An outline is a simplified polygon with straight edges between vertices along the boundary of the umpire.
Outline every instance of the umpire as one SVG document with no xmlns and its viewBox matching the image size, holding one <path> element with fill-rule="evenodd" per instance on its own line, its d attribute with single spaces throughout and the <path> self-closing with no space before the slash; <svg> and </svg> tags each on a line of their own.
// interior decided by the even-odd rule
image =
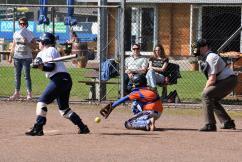
<svg viewBox="0 0 242 162">
<path fill-rule="evenodd" d="M 205 120 L 205 126 L 198 131 L 217 131 L 215 117 L 214 112 L 222 125 L 221 129 L 235 129 L 235 124 L 234 122 L 225 110 L 223 106 L 220 104 L 220 100 L 222 99 L 230 93 L 231 93 L 236 86 L 237 82 L 237 77 L 233 71 L 227 66 L 225 61 L 217 54 L 211 51 L 209 44 L 206 39 L 200 39 L 194 43 L 193 43 L 192 47 L 192 51 L 195 56 L 199 56 L 201 60 L 200 67 L 203 72 L 207 78 L 207 81 L 202 93 L 202 101 Z"/>
</svg>

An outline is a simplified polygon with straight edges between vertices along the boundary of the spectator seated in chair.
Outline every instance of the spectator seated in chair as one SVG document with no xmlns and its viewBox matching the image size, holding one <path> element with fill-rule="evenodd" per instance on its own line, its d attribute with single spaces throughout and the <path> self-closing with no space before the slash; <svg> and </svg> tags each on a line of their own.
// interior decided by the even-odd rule
<svg viewBox="0 0 242 162">
<path fill-rule="evenodd" d="M 168 66 L 169 60 L 165 55 L 164 49 L 161 45 L 157 45 L 154 49 L 152 57 L 149 60 L 149 64 L 148 71 L 146 75 L 148 86 L 149 86 L 154 89 L 157 89 L 157 84 L 162 85 L 166 83 L 167 82 L 167 78 L 165 77 L 164 73 L 166 70 Z"/>
<path fill-rule="evenodd" d="M 150 58 L 149 63 L 148 71 L 146 75 L 148 86 L 155 90 L 157 90 L 157 86 L 159 86 L 163 87 L 162 95 L 162 99 L 167 100 L 168 100 L 167 95 L 167 90 L 166 86 L 169 85 L 173 84 L 177 84 L 177 79 L 182 77 L 181 76 L 180 73 L 180 69 L 179 65 L 172 63 L 170 63 L 168 58 L 165 55 L 164 49 L 161 45 L 157 45 L 154 49 L 153 56 Z"/>
<path fill-rule="evenodd" d="M 125 61 L 125 65 L 124 86 L 125 87 L 124 91 L 127 95 L 129 93 L 132 87 L 132 84 L 130 82 L 130 77 L 131 79 L 134 74 L 145 74 L 147 72 L 148 64 L 148 59 L 144 57 L 141 56 L 140 51 L 140 45 L 138 44 L 133 44 L 132 49 L 132 55 L 126 58 Z"/>
</svg>

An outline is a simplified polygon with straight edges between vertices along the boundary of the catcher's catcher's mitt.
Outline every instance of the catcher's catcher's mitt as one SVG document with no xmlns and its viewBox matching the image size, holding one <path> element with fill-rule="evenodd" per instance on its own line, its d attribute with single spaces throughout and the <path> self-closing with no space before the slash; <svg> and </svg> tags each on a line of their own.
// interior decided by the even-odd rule
<svg viewBox="0 0 242 162">
<path fill-rule="evenodd" d="M 112 102 L 108 104 L 100 110 L 100 114 L 104 117 L 105 117 L 105 120 L 107 118 L 114 108 L 112 106 Z"/>
</svg>

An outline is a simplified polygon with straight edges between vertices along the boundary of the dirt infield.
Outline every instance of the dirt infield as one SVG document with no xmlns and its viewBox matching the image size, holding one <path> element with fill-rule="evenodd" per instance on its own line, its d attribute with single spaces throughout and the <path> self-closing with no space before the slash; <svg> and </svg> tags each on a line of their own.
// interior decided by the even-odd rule
<svg viewBox="0 0 242 162">
<path fill-rule="evenodd" d="M 98 114 L 99 107 L 94 105 L 90 105 L 72 104 L 72 109 L 75 110 L 88 125 L 92 134 L 84 135 L 80 135 L 76 134 L 76 128 L 68 120 L 61 118 L 55 104 L 50 105 L 48 113 L 47 124 L 45 127 L 45 136 L 37 137 L 33 137 L 25 136 L 24 133 L 33 123 L 35 119 L 35 103 L 11 102 L 4 102 L 0 101 L 0 146 L 0 162 L 77 162 L 81 161 L 86 162 L 95 162 L 99 161 L 103 162 L 144 161 L 156 161 L 189 162 L 204 161 L 208 162 L 213 161 L 241 161 L 242 157 L 242 120 L 239 115 L 234 115 L 234 112 L 230 111 L 236 121 L 237 130 L 224 130 L 218 129 L 218 132 L 199 132 L 196 130 L 203 125 L 201 113 L 199 109 L 194 110 L 166 109 L 157 123 L 158 130 L 153 132 L 149 132 L 134 130 L 126 130 L 123 126 L 124 120 L 128 119 L 131 115 L 129 110 L 121 107 L 114 110 L 109 119 L 103 120 L 98 124 L 94 123 L 94 119 Z"/>
</svg>

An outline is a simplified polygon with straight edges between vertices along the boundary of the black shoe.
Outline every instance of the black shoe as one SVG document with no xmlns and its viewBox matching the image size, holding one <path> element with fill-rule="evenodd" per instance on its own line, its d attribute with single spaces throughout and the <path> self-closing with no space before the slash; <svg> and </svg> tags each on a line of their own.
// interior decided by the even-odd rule
<svg viewBox="0 0 242 162">
<path fill-rule="evenodd" d="M 26 132 L 25 131 L 25 135 L 32 136 L 43 136 L 44 135 L 43 128 L 42 126 L 39 126 L 35 124 L 33 128 Z"/>
<path fill-rule="evenodd" d="M 214 132 L 217 131 L 216 125 L 214 124 L 206 124 L 204 127 L 199 130 L 200 131 L 210 132 Z"/>
<path fill-rule="evenodd" d="M 236 129 L 236 127 L 234 121 L 235 120 L 230 120 L 223 123 L 225 124 L 220 128 L 223 129 Z"/>
<path fill-rule="evenodd" d="M 133 129 L 132 125 L 127 121 L 125 121 L 124 125 L 126 129 Z"/>
<path fill-rule="evenodd" d="M 86 126 L 82 129 L 79 128 L 78 134 L 86 134 L 90 133 L 90 132 L 89 128 L 85 125 Z"/>
</svg>

